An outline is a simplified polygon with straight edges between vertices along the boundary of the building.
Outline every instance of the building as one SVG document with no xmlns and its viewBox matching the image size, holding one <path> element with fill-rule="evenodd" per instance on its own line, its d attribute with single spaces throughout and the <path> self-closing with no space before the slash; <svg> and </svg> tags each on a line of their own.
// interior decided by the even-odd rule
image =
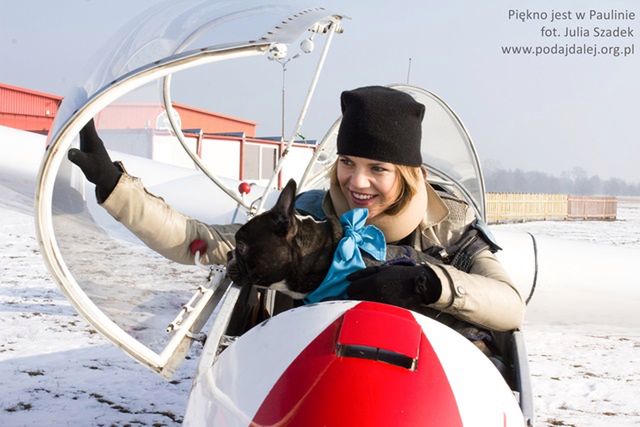
<svg viewBox="0 0 640 427">
<path fill-rule="evenodd" d="M 188 147 L 195 153 L 209 170 L 222 177 L 259 182 L 267 180 L 271 175 L 284 147 L 280 142 L 271 138 L 256 138 L 256 122 L 250 120 L 212 112 L 174 102 L 173 107 L 177 114 L 176 119 L 186 137 Z M 95 116 L 95 121 L 107 148 L 173 165 L 194 169 L 196 166 L 173 134 L 165 109 L 160 104 L 121 102 L 115 102 Z M 49 132 L 63 97 L 0 83 L 0 125 L 45 134 Z M 315 141 L 302 141 L 294 144 L 289 154 L 291 159 L 279 178 L 279 185 L 291 177 L 300 176 L 315 151 Z"/>
<path fill-rule="evenodd" d="M 44 134 L 48 133 L 63 97 L 0 83 L 0 125 L 33 132 Z"/>
<path fill-rule="evenodd" d="M 0 82 L 0 125 L 28 131 L 47 134 L 50 129 L 63 97 L 10 85 Z M 102 129 L 130 129 L 134 128 L 157 129 L 169 129 L 169 124 L 163 107 L 158 104 L 143 104 L 117 103 L 102 112 L 96 123 Z M 178 112 L 182 127 L 186 129 L 202 129 L 204 133 L 243 133 L 250 137 L 255 137 L 256 123 L 252 121 L 218 113 L 211 112 L 182 104 L 174 103 L 173 107 Z"/>
</svg>

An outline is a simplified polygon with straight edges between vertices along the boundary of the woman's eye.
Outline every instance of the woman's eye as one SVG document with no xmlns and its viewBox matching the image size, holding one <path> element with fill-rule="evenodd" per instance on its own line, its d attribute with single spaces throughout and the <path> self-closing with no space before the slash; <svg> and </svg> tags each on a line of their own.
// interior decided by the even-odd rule
<svg viewBox="0 0 640 427">
<path fill-rule="evenodd" d="M 372 170 L 377 173 L 381 173 L 386 171 L 386 169 L 382 167 L 378 166 L 374 166 L 373 168 L 372 166 Z"/>
<path fill-rule="evenodd" d="M 346 166 L 350 166 L 354 163 L 350 160 L 345 158 L 340 158 L 340 162 Z"/>
</svg>

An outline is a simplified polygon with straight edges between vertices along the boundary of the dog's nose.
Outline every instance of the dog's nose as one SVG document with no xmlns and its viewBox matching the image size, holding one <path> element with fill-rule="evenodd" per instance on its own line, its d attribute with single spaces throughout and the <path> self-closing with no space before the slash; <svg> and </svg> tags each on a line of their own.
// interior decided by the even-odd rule
<svg viewBox="0 0 640 427">
<path fill-rule="evenodd" d="M 238 269 L 238 265 L 236 256 L 234 251 L 229 251 L 227 254 L 227 261 L 226 265 L 227 273 L 230 275 L 236 273 Z"/>
<path fill-rule="evenodd" d="M 236 256 L 235 251 L 229 251 L 227 254 L 226 272 L 229 278 L 242 287 L 242 280 L 243 276 L 240 272 L 239 267 Z"/>
</svg>

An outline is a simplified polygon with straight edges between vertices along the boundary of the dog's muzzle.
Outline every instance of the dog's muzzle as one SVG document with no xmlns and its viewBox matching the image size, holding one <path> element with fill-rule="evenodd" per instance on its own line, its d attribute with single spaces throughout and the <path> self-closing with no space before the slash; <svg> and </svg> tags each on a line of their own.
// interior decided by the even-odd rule
<svg viewBox="0 0 640 427">
<path fill-rule="evenodd" d="M 246 268 L 238 256 L 235 250 L 227 252 L 227 262 L 226 266 L 227 274 L 231 279 L 232 281 L 241 286 L 247 283 L 246 279 L 243 284 L 243 279 L 247 278 Z"/>
</svg>

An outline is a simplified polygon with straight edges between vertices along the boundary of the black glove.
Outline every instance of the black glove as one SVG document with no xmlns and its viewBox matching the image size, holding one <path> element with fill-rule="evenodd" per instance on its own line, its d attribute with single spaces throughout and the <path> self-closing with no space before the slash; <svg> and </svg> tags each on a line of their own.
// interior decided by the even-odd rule
<svg viewBox="0 0 640 427">
<path fill-rule="evenodd" d="M 68 159 L 80 168 L 87 179 L 96 185 L 96 195 L 99 203 L 104 202 L 109 196 L 115 187 L 122 173 L 120 169 L 112 162 L 106 150 L 102 141 L 96 131 L 93 120 L 90 120 L 83 128 L 80 132 L 80 150 L 73 148 L 68 151 Z"/>
<path fill-rule="evenodd" d="M 407 308 L 417 307 L 421 304 L 430 304 L 436 302 L 440 297 L 442 290 L 442 286 L 439 279 L 430 267 L 423 265 L 408 266 L 404 265 L 383 265 L 366 268 L 350 274 L 347 278 L 351 283 L 347 289 L 347 293 L 350 299 L 354 299 L 380 302 Z"/>
</svg>

